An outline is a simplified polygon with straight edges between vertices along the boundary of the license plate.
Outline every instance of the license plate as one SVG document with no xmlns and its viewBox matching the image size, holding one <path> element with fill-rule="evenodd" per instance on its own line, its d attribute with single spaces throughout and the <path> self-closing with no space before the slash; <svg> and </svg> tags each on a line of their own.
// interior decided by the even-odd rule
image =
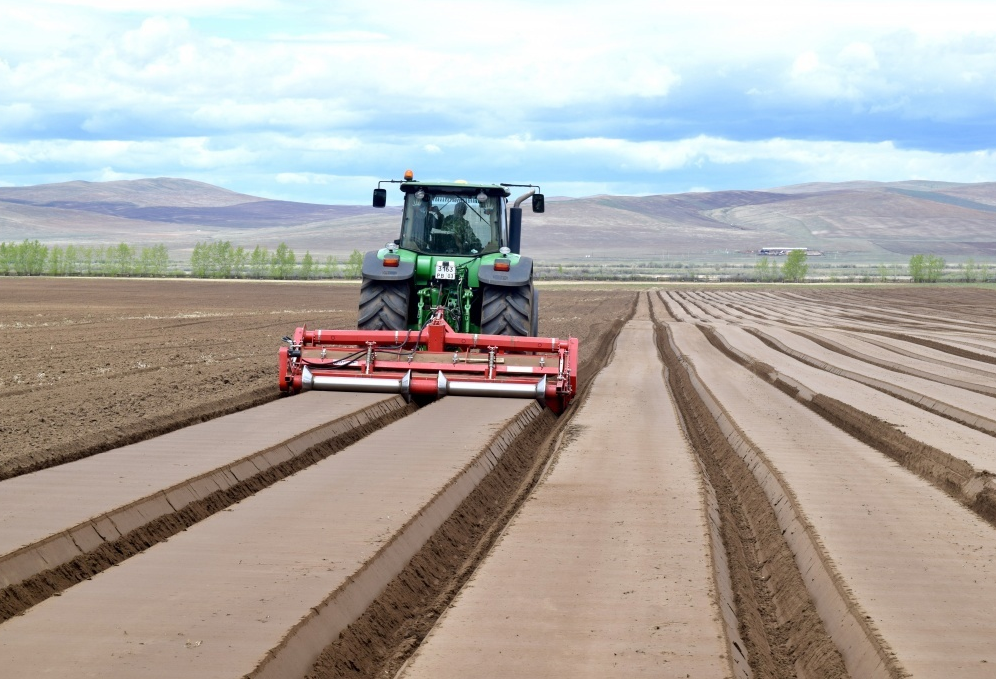
<svg viewBox="0 0 996 679">
<path fill-rule="evenodd" d="M 436 263 L 435 278 L 438 280 L 454 280 L 456 277 L 456 263 L 452 261 L 439 261 Z"/>
</svg>

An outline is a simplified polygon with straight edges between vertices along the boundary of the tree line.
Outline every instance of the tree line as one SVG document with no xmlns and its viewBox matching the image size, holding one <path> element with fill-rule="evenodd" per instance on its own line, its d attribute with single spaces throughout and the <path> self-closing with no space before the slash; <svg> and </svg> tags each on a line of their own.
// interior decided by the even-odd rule
<svg viewBox="0 0 996 679">
<path fill-rule="evenodd" d="M 81 276 L 164 277 L 282 279 L 358 279 L 361 273 L 363 254 L 356 249 L 342 262 L 332 254 L 318 260 L 308 251 L 299 259 L 291 248 L 282 242 L 272 251 L 258 244 L 252 251 L 227 241 L 198 242 L 194 246 L 188 266 L 183 262 L 171 260 L 165 245 L 131 246 L 125 243 L 105 246 L 47 246 L 36 240 L 18 243 L 0 242 L 0 276 L 29 276 L 34 275 Z M 782 263 L 764 256 L 755 260 L 753 280 L 763 282 L 804 282 L 809 271 L 806 251 L 792 250 Z M 936 283 L 944 278 L 947 264 L 944 258 L 931 254 L 916 254 L 910 258 L 907 271 L 914 283 Z M 988 281 L 992 272 L 989 264 L 976 262 L 971 257 L 959 266 L 956 274 L 947 273 L 947 280 L 962 280 L 970 283 Z M 893 270 L 880 264 L 878 277 L 883 283 L 901 274 L 901 264 Z M 563 266 L 557 266 L 558 274 L 549 276 L 556 279 L 564 274 Z"/>
<path fill-rule="evenodd" d="M 808 270 L 806 251 L 795 250 L 788 253 L 784 263 L 780 268 L 777 261 L 769 261 L 767 257 L 759 258 L 755 264 L 755 273 L 757 281 L 778 281 L 800 282 L 805 280 Z M 936 283 L 941 281 L 944 276 L 947 264 L 945 258 L 932 254 L 914 254 L 908 262 L 908 275 L 913 283 Z M 977 264 L 973 258 L 968 258 L 959 268 L 959 274 L 948 280 L 958 280 L 971 283 L 988 281 L 990 274 L 989 265 L 985 263 Z M 879 265 L 879 277 L 882 282 L 886 281 L 892 272 L 884 265 Z"/>
<path fill-rule="evenodd" d="M 755 262 L 755 272 L 758 281 L 772 281 L 781 280 L 791 282 L 803 282 L 808 272 L 807 253 L 803 250 L 790 250 L 784 263 L 780 268 L 777 261 L 769 261 L 766 255 Z"/>
<path fill-rule="evenodd" d="M 106 246 L 47 246 L 36 240 L 18 243 L 0 242 L 0 275 L 11 276 L 53 275 L 62 276 L 164 277 L 285 279 L 346 278 L 360 278 L 363 256 L 359 250 L 354 250 L 343 263 L 331 254 L 319 261 L 308 250 L 299 261 L 293 249 L 281 242 L 272 253 L 267 247 L 257 246 L 251 251 L 227 241 L 196 243 L 190 258 L 189 268 L 171 259 L 165 245 L 131 246 L 125 243 Z"/>
<path fill-rule="evenodd" d="M 47 275 L 126 276 L 163 276 L 169 273 L 170 261 L 165 245 L 134 247 L 124 243 L 114 246 L 79 246 L 73 245 L 48 247 L 36 240 L 32 241 L 25 240 L 21 243 L 10 243 L 0 242 L 0 275 Z"/>
</svg>

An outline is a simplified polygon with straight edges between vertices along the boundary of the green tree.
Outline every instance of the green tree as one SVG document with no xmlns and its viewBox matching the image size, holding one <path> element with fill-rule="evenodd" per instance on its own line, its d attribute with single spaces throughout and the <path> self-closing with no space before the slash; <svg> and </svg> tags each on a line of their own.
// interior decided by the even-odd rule
<svg viewBox="0 0 996 679">
<path fill-rule="evenodd" d="M 65 274 L 64 263 L 64 250 L 59 246 L 53 246 L 49 253 L 47 261 L 47 274 L 54 276 L 59 276 Z"/>
<path fill-rule="evenodd" d="M 249 274 L 251 278 L 259 279 L 269 277 L 270 273 L 270 263 L 271 259 L 267 248 L 261 247 L 257 245 L 253 251 L 249 258 Z"/>
<path fill-rule="evenodd" d="M 109 248 L 107 257 L 110 265 L 110 274 L 116 276 L 130 276 L 134 270 L 135 250 L 125 243 L 120 243 L 118 246 Z"/>
<path fill-rule="evenodd" d="M 910 259 L 908 266 L 909 274 L 914 283 L 926 282 L 926 257 L 922 254 L 914 254 Z"/>
<path fill-rule="evenodd" d="M 803 250 L 792 250 L 788 253 L 782 272 L 784 279 L 791 282 L 800 282 L 804 280 L 808 271 L 807 256 L 807 252 Z"/>
<path fill-rule="evenodd" d="M 162 244 L 149 247 L 143 247 L 139 258 L 138 273 L 143 276 L 160 277 L 167 275 L 169 262 L 168 253 L 166 246 Z"/>
<path fill-rule="evenodd" d="M 80 263 L 79 260 L 80 258 L 78 248 L 74 245 L 71 244 L 66 246 L 63 257 L 64 261 L 63 268 L 66 275 L 76 275 L 80 273 L 79 267 Z"/>
<path fill-rule="evenodd" d="M 79 251 L 79 265 L 81 273 L 88 276 L 94 275 L 94 250 L 93 246 L 82 246 Z"/>
<path fill-rule="evenodd" d="M 209 275 L 214 278 L 232 278 L 234 249 L 229 241 L 219 241 L 208 245 L 209 265 Z"/>
<path fill-rule="evenodd" d="M 192 251 L 190 260 L 191 276 L 197 278 L 204 278 L 208 277 L 210 270 L 210 254 L 206 243 L 196 242 Z"/>
<path fill-rule="evenodd" d="M 325 278 L 338 278 L 341 273 L 338 261 L 336 257 L 332 255 L 328 255 L 325 260 L 324 264 L 322 268 L 322 273 Z"/>
<path fill-rule="evenodd" d="M 286 279 L 291 277 L 294 271 L 296 260 L 294 252 L 285 244 L 282 241 L 277 247 L 271 260 L 272 268 L 271 270 L 274 277 L 280 279 Z"/>
<path fill-rule="evenodd" d="M 239 246 L 232 251 L 231 272 L 232 277 L 243 278 L 246 273 L 247 264 L 249 259 L 249 255 L 243 246 Z"/>
<path fill-rule="evenodd" d="M 755 262 L 754 268 L 757 280 L 762 282 L 768 280 L 770 273 L 770 263 L 767 257 L 765 256 Z"/>
<path fill-rule="evenodd" d="M 939 281 L 943 273 L 946 262 L 942 257 L 934 255 L 928 255 L 925 262 L 927 282 L 935 283 Z"/>
<path fill-rule="evenodd" d="M 881 262 L 878 267 L 878 275 L 880 283 L 885 283 L 888 278 L 889 271 L 888 266 Z"/>
<path fill-rule="evenodd" d="M 106 275 L 107 271 L 105 254 L 106 250 L 103 246 L 98 245 L 93 247 L 93 258 L 92 269 L 93 275 L 101 276 Z"/>
<path fill-rule="evenodd" d="M 354 249 L 348 258 L 345 268 L 345 277 L 353 279 L 360 278 L 361 276 L 363 261 L 363 255 L 359 250 Z"/>
<path fill-rule="evenodd" d="M 300 277 L 306 280 L 310 279 L 313 277 L 315 270 L 315 262 L 309 251 L 306 252 L 301 262 L 300 273 Z"/>
<path fill-rule="evenodd" d="M 975 282 L 978 277 L 978 267 L 975 262 L 974 258 L 968 258 L 964 265 L 964 269 L 965 281 L 971 283 Z"/>
<path fill-rule="evenodd" d="M 18 275 L 41 275 L 45 270 L 45 264 L 48 257 L 48 248 L 36 240 L 32 241 L 26 239 L 20 244 L 15 246 L 14 259 L 14 267 Z"/>
<path fill-rule="evenodd" d="M 6 242 L 0 242 L 0 274 L 5 276 L 14 273 L 14 254 L 16 246 L 12 243 L 8 245 Z"/>
</svg>

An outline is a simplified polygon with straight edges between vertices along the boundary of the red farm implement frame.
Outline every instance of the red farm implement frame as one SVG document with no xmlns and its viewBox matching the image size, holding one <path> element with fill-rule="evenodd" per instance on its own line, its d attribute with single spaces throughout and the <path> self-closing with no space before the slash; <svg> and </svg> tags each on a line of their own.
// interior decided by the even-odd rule
<svg viewBox="0 0 996 679">
<path fill-rule="evenodd" d="M 430 321 L 421 331 L 309 330 L 303 327 L 297 329 L 279 355 L 281 390 L 293 393 L 312 389 L 319 390 L 401 394 L 406 398 L 419 397 L 430 399 L 450 395 L 520 398 L 536 398 L 559 415 L 576 395 L 578 340 L 458 333 L 444 320 L 442 309 L 438 309 Z"/>
</svg>

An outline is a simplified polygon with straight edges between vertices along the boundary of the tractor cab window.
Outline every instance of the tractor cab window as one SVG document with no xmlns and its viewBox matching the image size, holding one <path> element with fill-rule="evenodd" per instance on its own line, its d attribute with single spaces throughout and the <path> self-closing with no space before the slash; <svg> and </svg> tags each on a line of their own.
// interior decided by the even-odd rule
<svg viewBox="0 0 996 679">
<path fill-rule="evenodd" d="M 445 254 L 469 256 L 486 253 L 497 252 L 500 246 L 501 220 L 499 200 L 490 196 L 484 201 L 479 201 L 476 195 L 458 195 L 447 193 L 434 194 L 421 190 L 406 195 L 400 247 L 428 254 Z"/>
</svg>

